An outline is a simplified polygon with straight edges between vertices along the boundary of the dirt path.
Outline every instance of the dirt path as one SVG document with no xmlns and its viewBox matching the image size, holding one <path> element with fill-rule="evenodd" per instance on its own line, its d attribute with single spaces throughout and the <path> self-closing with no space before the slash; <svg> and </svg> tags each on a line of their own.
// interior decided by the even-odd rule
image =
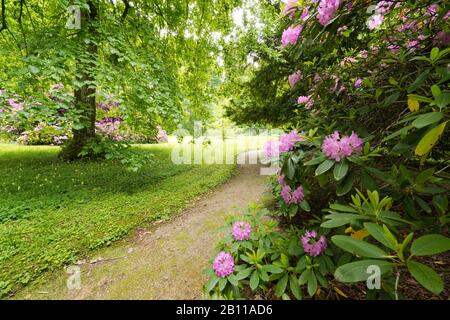
<svg viewBox="0 0 450 320">
<path fill-rule="evenodd" d="M 201 272 L 208 264 L 216 243 L 220 237 L 220 233 L 217 229 L 223 225 L 224 217 L 233 212 L 246 208 L 249 203 L 259 200 L 266 187 L 266 176 L 260 176 L 259 165 L 239 165 L 236 174 L 226 183 L 197 201 L 176 218 L 161 224 L 152 231 L 139 230 L 134 238 L 121 241 L 109 248 L 104 249 L 90 260 L 79 264 L 80 270 L 81 289 L 67 289 L 68 273 L 61 272 L 41 280 L 41 284 L 25 290 L 18 298 L 39 299 L 199 299 L 203 297 L 202 286 L 207 278 Z"/>
</svg>

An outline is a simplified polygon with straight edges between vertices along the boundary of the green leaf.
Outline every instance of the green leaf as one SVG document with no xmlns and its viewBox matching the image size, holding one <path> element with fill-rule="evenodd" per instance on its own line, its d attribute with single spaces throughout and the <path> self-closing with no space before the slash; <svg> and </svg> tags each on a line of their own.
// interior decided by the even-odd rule
<svg viewBox="0 0 450 320">
<path fill-rule="evenodd" d="M 329 204 L 331 209 L 339 211 L 344 212 L 358 213 L 357 210 L 347 205 L 343 205 L 338 203 Z"/>
<path fill-rule="evenodd" d="M 295 165 L 292 159 L 290 157 L 287 162 L 286 173 L 287 178 L 289 179 L 293 179 L 295 175 Z"/>
<path fill-rule="evenodd" d="M 438 126 L 433 128 L 426 133 L 422 138 L 416 147 L 415 152 L 416 155 L 421 156 L 428 154 L 435 144 L 436 144 L 440 137 L 443 133 L 447 123 L 446 121 Z"/>
<path fill-rule="evenodd" d="M 423 183 L 430 178 L 431 178 L 435 171 L 435 168 L 430 168 L 428 169 L 423 171 L 419 174 L 417 176 L 415 180 L 416 183 L 421 184 Z"/>
<path fill-rule="evenodd" d="M 430 55 L 430 60 L 435 61 L 436 61 L 436 60 L 439 56 L 439 48 L 435 47 L 431 50 Z"/>
<path fill-rule="evenodd" d="M 276 266 L 272 265 L 266 265 L 262 266 L 262 269 L 273 274 L 278 274 L 283 272 L 283 269 L 280 268 Z"/>
<path fill-rule="evenodd" d="M 335 163 L 335 161 L 330 159 L 327 159 L 318 166 L 315 172 L 316 177 L 317 176 L 321 175 L 331 169 L 332 167 Z"/>
<path fill-rule="evenodd" d="M 431 88 L 431 90 L 432 94 L 435 99 L 439 98 L 442 93 L 441 89 L 437 85 L 433 85 Z"/>
<path fill-rule="evenodd" d="M 228 281 L 234 286 L 238 286 L 238 280 L 235 275 L 231 275 L 227 277 Z"/>
<path fill-rule="evenodd" d="M 396 250 L 395 246 L 391 244 L 389 240 L 386 236 L 383 230 L 383 228 L 376 224 L 367 222 L 368 223 L 364 223 L 364 226 L 371 236 L 376 240 L 381 243 L 385 246 L 393 250 Z"/>
<path fill-rule="evenodd" d="M 324 155 L 322 155 L 305 162 L 304 165 L 307 166 L 316 165 L 323 162 L 323 161 L 327 159 Z"/>
<path fill-rule="evenodd" d="M 428 103 L 432 103 L 433 101 L 432 99 L 427 97 L 415 94 L 408 94 L 408 98 L 422 102 Z"/>
<path fill-rule="evenodd" d="M 302 298 L 301 290 L 299 284 L 298 285 L 298 280 L 295 276 L 291 274 L 289 279 L 289 283 L 290 287 L 292 293 L 296 299 L 301 300 Z"/>
<path fill-rule="evenodd" d="M 432 255 L 448 251 L 450 250 L 450 239 L 444 236 L 437 234 L 431 234 L 425 235 L 420 237 L 413 242 L 411 248 L 411 253 L 417 256 L 425 256 Z"/>
<path fill-rule="evenodd" d="M 361 180 L 363 187 L 367 190 L 377 190 L 378 188 L 376 183 L 372 177 L 365 171 L 363 171 L 361 176 Z"/>
<path fill-rule="evenodd" d="M 408 88 L 408 93 L 411 93 L 417 90 L 420 86 L 427 78 L 429 73 L 430 73 L 430 69 L 427 69 L 421 73 L 416 79 Z"/>
<path fill-rule="evenodd" d="M 253 291 L 254 290 L 258 287 L 259 283 L 259 276 L 257 271 L 255 270 L 252 274 L 250 278 L 250 287 Z"/>
<path fill-rule="evenodd" d="M 364 241 L 358 240 L 348 236 L 336 235 L 331 238 L 333 243 L 344 250 L 362 257 L 375 258 L 384 258 L 389 255 L 383 250 L 374 245 L 368 243 Z"/>
<path fill-rule="evenodd" d="M 219 281 L 219 287 L 220 291 L 223 291 L 225 288 L 227 284 L 228 280 L 225 278 L 220 278 Z"/>
<path fill-rule="evenodd" d="M 333 214 L 327 215 L 323 218 L 330 219 L 329 221 L 325 221 L 325 222 L 321 224 L 321 227 L 326 228 L 333 228 L 348 224 L 354 223 L 357 220 L 370 220 L 370 217 L 368 217 L 356 214 L 336 213 Z"/>
<path fill-rule="evenodd" d="M 450 93 L 448 92 L 444 92 L 437 98 L 435 100 L 436 105 L 440 108 L 444 108 L 448 105 L 450 104 Z"/>
<path fill-rule="evenodd" d="M 349 167 L 347 163 L 345 161 L 341 161 L 334 166 L 334 177 L 336 181 L 338 181 L 342 179 L 347 175 Z"/>
<path fill-rule="evenodd" d="M 411 126 L 407 126 L 400 129 L 389 135 L 382 140 L 383 142 L 386 141 L 390 140 L 400 135 L 404 135 L 413 127 Z"/>
<path fill-rule="evenodd" d="M 286 273 L 278 282 L 275 288 L 275 294 L 277 297 L 281 297 L 284 293 L 285 292 L 288 280 L 288 276 Z"/>
<path fill-rule="evenodd" d="M 443 118 L 443 114 L 440 112 L 431 112 L 419 116 L 412 122 L 412 126 L 416 128 L 422 128 L 431 124 L 435 123 L 439 121 Z"/>
<path fill-rule="evenodd" d="M 253 269 L 252 268 L 249 268 L 245 269 L 236 274 L 235 278 L 238 280 L 241 280 L 247 278 L 251 273 Z"/>
<path fill-rule="evenodd" d="M 393 266 L 393 264 L 387 261 L 381 260 L 360 260 L 362 261 L 353 262 L 345 264 L 337 268 L 334 274 L 336 279 L 341 282 L 350 283 L 362 281 L 366 281 L 370 275 L 367 271 L 369 266 L 378 266 L 382 275 L 391 271 Z"/>
<path fill-rule="evenodd" d="M 400 92 L 395 92 L 386 98 L 383 103 L 384 107 L 387 107 L 391 105 L 397 101 L 400 96 Z"/>
<path fill-rule="evenodd" d="M 260 269 L 258 270 L 260 279 L 262 279 L 262 280 L 267 282 L 268 281 L 270 280 L 269 276 L 265 270 Z"/>
<path fill-rule="evenodd" d="M 407 267 L 414 279 L 418 281 L 422 286 L 428 290 L 433 293 L 438 294 L 443 290 L 444 286 L 443 282 L 439 275 L 435 271 L 429 267 L 425 265 L 415 261 L 407 261 Z"/>
<path fill-rule="evenodd" d="M 300 206 L 304 211 L 309 212 L 310 212 L 311 208 L 310 210 L 310 206 L 309 203 L 305 200 L 303 200 L 300 204 Z"/>
<path fill-rule="evenodd" d="M 355 177 L 356 176 L 352 173 L 350 173 L 339 183 L 336 189 L 336 193 L 338 196 L 342 196 L 346 194 L 352 190 Z"/>
<path fill-rule="evenodd" d="M 215 276 L 209 280 L 205 286 L 206 291 L 209 292 L 212 290 L 219 281 L 220 277 L 219 279 L 217 276 Z"/>
<path fill-rule="evenodd" d="M 307 287 L 308 293 L 311 297 L 316 293 L 317 289 L 317 279 L 314 273 L 315 272 L 311 272 L 311 275 L 308 280 L 308 284 Z"/>
<path fill-rule="evenodd" d="M 302 272 L 299 278 L 299 284 L 302 285 L 306 284 L 307 283 L 312 271 L 310 271 L 312 270 L 307 268 L 307 269 L 304 270 L 304 272 Z"/>
</svg>

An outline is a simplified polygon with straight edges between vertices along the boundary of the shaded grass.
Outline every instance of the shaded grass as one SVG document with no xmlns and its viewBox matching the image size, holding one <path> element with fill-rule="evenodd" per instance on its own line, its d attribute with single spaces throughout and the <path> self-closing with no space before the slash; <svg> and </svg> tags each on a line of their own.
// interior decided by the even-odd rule
<svg viewBox="0 0 450 320">
<path fill-rule="evenodd" d="M 65 163 L 57 159 L 58 147 L 28 147 L 9 145 L 0 145 L 0 296 L 17 289 L 33 280 L 45 271 L 50 271 L 69 263 L 73 263 L 93 249 L 107 245 L 114 241 L 123 237 L 139 225 L 166 218 L 179 211 L 194 197 L 225 181 L 231 175 L 234 165 L 174 165 L 170 159 L 172 144 L 139 146 L 140 152 L 152 152 L 155 160 L 137 172 L 128 172 L 123 165 L 104 162 L 83 162 Z"/>
</svg>

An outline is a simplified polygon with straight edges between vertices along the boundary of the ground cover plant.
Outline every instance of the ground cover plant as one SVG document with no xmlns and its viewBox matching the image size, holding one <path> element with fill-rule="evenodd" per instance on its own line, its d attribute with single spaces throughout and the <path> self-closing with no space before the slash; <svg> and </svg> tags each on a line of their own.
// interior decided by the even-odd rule
<svg viewBox="0 0 450 320">
<path fill-rule="evenodd" d="M 34 147 L 10 145 L 1 145 L 0 150 L 1 175 L 0 188 L 0 285 L 2 297 L 22 287 L 44 272 L 55 270 L 61 266 L 75 262 L 92 250 L 107 245 L 127 235 L 138 226 L 145 226 L 155 221 L 168 219 L 185 207 L 188 202 L 196 196 L 227 180 L 233 172 L 234 165 L 175 165 L 170 160 L 173 144 L 137 146 L 138 152 L 153 153 L 152 161 L 143 166 L 139 172 L 129 171 L 124 164 L 98 161 L 74 163 L 61 162 L 58 158 L 59 147 Z"/>
</svg>

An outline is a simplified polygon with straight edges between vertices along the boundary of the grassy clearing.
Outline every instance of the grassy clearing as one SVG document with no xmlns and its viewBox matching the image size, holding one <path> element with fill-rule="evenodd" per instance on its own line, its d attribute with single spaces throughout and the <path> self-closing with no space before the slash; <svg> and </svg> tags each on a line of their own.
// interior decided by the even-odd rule
<svg viewBox="0 0 450 320">
<path fill-rule="evenodd" d="M 58 147 L 26 147 L 10 145 L 0 145 L 0 296 L 15 290 L 28 283 L 44 272 L 54 270 L 62 265 L 75 262 L 91 250 L 107 245 L 123 237 L 136 227 L 156 220 L 169 218 L 173 214 L 180 211 L 194 197 L 225 181 L 233 173 L 234 165 L 174 165 L 170 159 L 173 144 L 140 146 L 141 152 L 152 152 L 155 156 L 154 161 L 136 173 L 127 171 L 122 165 L 102 162 L 76 163 L 64 163 L 57 159 Z"/>
</svg>

